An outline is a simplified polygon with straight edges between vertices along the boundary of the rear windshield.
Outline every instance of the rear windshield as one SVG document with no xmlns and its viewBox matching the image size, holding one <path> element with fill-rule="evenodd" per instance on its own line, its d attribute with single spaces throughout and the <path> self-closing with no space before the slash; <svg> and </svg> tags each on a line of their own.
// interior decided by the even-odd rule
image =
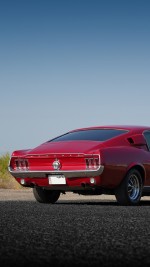
<svg viewBox="0 0 150 267">
<path fill-rule="evenodd" d="M 70 141 L 85 140 L 96 141 L 105 141 L 114 137 L 116 137 L 127 132 L 128 131 L 123 130 L 113 129 L 93 129 L 91 130 L 83 130 L 67 133 L 63 135 L 49 141 L 49 142 L 66 141 Z"/>
</svg>

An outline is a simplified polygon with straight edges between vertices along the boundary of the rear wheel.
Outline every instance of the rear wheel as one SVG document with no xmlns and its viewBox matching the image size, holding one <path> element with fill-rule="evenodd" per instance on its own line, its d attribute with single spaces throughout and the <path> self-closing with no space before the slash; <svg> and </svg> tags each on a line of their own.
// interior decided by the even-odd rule
<svg viewBox="0 0 150 267">
<path fill-rule="evenodd" d="M 127 174 L 123 181 L 122 182 L 116 190 L 115 195 L 117 200 L 119 204 L 124 205 L 135 205 L 139 204 L 142 194 L 143 184 L 141 175 L 139 171 L 135 169 L 131 169 Z"/>
<path fill-rule="evenodd" d="M 60 195 L 60 191 L 54 191 L 46 190 L 40 187 L 34 187 L 33 190 L 33 194 L 36 200 L 41 203 L 49 203 L 53 204 L 58 200 Z"/>
</svg>

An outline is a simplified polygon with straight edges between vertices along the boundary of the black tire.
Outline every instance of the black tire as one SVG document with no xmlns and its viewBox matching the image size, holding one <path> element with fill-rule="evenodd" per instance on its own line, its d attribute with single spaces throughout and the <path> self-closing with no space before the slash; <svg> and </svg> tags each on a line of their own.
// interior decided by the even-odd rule
<svg viewBox="0 0 150 267">
<path fill-rule="evenodd" d="M 40 187 L 34 187 L 33 190 L 33 194 L 36 200 L 41 203 L 49 203 L 53 204 L 58 200 L 60 195 L 60 191 L 54 191 L 46 190 Z"/>
<path fill-rule="evenodd" d="M 115 195 L 117 200 L 120 205 L 138 205 L 140 201 L 142 195 L 143 183 L 141 175 L 139 171 L 135 169 L 131 169 L 127 174 L 124 179 L 118 187 L 115 192 Z"/>
</svg>

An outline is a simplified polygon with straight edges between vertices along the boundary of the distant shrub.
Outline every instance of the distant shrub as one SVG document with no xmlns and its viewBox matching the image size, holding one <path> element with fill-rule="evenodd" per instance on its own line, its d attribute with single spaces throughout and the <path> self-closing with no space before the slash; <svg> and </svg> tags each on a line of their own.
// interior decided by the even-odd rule
<svg viewBox="0 0 150 267">
<path fill-rule="evenodd" d="M 9 173 L 8 169 L 8 165 L 9 163 L 10 157 L 9 153 L 5 153 L 7 154 L 0 156 L 0 188 L 11 189 L 22 189 L 22 186 L 18 184 L 18 183 L 13 176 Z"/>
<path fill-rule="evenodd" d="M 0 157 L 0 170 L 1 174 L 4 174 L 7 170 L 9 162 L 10 157 L 8 152 L 7 154 L 6 152 L 6 154 Z"/>
</svg>

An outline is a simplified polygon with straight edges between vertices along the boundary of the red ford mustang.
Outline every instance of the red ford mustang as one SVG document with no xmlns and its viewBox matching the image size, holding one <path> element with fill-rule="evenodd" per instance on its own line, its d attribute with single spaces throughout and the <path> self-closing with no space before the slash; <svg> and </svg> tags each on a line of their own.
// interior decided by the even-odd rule
<svg viewBox="0 0 150 267">
<path fill-rule="evenodd" d="M 9 171 L 22 186 L 27 187 L 32 187 L 35 198 L 38 202 L 45 203 L 54 203 L 58 200 L 60 193 L 64 193 L 68 191 L 84 195 L 114 194 L 119 204 L 124 205 L 137 205 L 140 201 L 141 197 L 145 195 L 150 195 L 150 127 L 128 126 L 106 126 L 104 127 L 94 127 L 79 129 L 72 131 L 48 141 L 41 145 L 33 149 L 16 151 L 12 153 L 9 166 Z"/>
</svg>

